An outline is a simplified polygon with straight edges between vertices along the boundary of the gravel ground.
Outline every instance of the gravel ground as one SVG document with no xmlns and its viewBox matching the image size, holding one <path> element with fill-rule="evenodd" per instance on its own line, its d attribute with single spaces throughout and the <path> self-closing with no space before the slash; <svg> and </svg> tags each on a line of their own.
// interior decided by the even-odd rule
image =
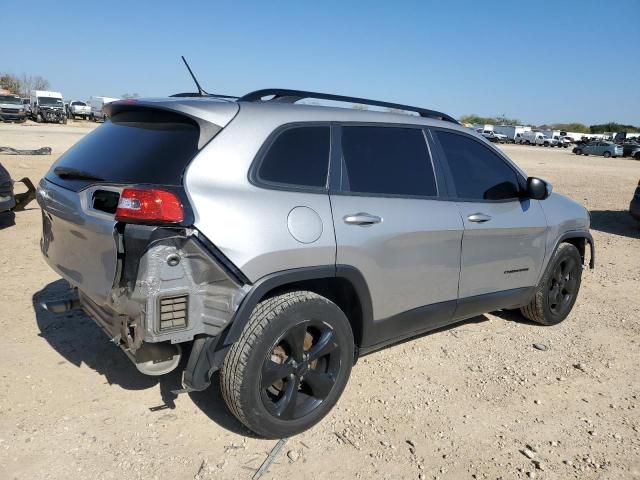
<svg viewBox="0 0 640 480">
<path fill-rule="evenodd" d="M 504 150 L 530 174 L 551 180 L 556 190 L 584 203 L 592 212 L 596 252 L 596 270 L 584 272 L 582 290 L 571 316 L 556 328 L 532 325 L 513 312 L 489 314 L 362 358 L 355 367 L 345 393 L 332 413 L 312 430 L 288 440 L 263 479 L 361 478 L 450 479 L 478 478 L 599 479 L 640 478 L 640 376 L 638 372 L 640 327 L 640 228 L 626 212 L 640 173 L 640 161 L 576 156 L 567 150 L 505 145 Z M 38 247 L 41 224 L 39 208 L 33 203 L 27 211 L 17 214 L 15 226 L 0 230 L 0 273 L 5 282 L 0 294 L 2 336 L 0 340 L 0 479 L 194 479 L 250 479 L 277 442 L 254 438 L 226 410 L 216 383 L 207 391 L 175 397 L 170 390 L 180 387 L 178 373 L 159 379 L 142 376 L 87 317 L 79 313 L 55 316 L 40 309 L 38 302 L 61 295 L 67 287 L 42 259 Z M 0 125 L 0 145 L 22 148 L 53 147 L 53 156 L 0 156 L 14 178 L 28 176 L 37 182 L 57 157 L 96 125 L 77 121 L 66 125 Z M 532 347 L 537 342 L 549 348 L 545 351 Z"/>
</svg>

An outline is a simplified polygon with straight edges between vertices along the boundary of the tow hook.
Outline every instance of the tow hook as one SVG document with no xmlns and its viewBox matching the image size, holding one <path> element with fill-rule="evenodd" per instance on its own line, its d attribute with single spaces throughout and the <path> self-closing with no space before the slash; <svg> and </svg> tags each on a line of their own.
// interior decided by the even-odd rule
<svg viewBox="0 0 640 480">
<path fill-rule="evenodd" d="M 52 313 L 63 313 L 82 308 L 79 299 L 75 298 L 73 299 L 57 300 L 48 302 L 44 302 L 41 304 L 44 309 Z"/>
</svg>

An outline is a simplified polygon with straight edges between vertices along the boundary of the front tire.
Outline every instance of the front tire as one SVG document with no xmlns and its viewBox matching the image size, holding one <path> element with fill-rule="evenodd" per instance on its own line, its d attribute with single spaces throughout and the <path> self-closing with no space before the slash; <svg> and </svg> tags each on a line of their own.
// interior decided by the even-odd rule
<svg viewBox="0 0 640 480">
<path fill-rule="evenodd" d="M 569 315 L 576 301 L 581 283 L 582 265 L 582 259 L 578 250 L 573 244 L 563 243 L 558 247 L 551 260 L 543 277 L 538 285 L 533 299 L 529 304 L 521 308 L 522 314 L 528 319 L 537 323 L 548 326 L 560 323 Z"/>
<path fill-rule="evenodd" d="M 300 433 L 318 423 L 334 406 L 346 386 L 354 359 L 354 343 L 353 334 L 347 318 L 340 308 L 328 299 L 309 291 L 293 291 L 264 300 L 256 306 L 238 341 L 233 344 L 226 357 L 220 376 L 221 389 L 225 402 L 233 414 L 252 431 L 266 438 L 284 438 Z"/>
<path fill-rule="evenodd" d="M 605 151 L 603 154 L 604 159 L 605 158 L 607 158 L 611 157 L 611 153 L 609 151 Z"/>
</svg>

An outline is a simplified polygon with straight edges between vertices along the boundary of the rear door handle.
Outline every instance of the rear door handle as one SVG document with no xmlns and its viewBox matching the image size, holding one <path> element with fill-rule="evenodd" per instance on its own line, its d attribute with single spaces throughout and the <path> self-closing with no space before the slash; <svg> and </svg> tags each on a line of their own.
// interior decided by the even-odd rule
<svg viewBox="0 0 640 480">
<path fill-rule="evenodd" d="M 467 217 L 470 222 L 479 223 L 483 223 L 489 221 L 492 217 L 488 215 L 481 213 L 476 213 L 472 214 Z"/>
<path fill-rule="evenodd" d="M 373 215 L 366 213 L 361 212 L 354 214 L 349 214 L 343 217 L 343 219 L 346 224 L 364 226 L 368 226 L 382 222 L 382 218 L 378 216 Z"/>
</svg>

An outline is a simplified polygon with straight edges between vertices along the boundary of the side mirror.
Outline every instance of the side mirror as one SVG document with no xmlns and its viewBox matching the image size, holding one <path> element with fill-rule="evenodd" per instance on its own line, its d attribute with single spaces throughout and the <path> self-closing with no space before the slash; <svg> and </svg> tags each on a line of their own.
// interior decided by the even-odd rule
<svg viewBox="0 0 640 480">
<path fill-rule="evenodd" d="M 539 200 L 543 200 L 549 197 L 552 191 L 552 185 L 549 183 L 539 178 L 535 177 L 529 177 L 527 180 L 527 187 L 526 192 L 528 197 L 532 199 Z"/>
</svg>

